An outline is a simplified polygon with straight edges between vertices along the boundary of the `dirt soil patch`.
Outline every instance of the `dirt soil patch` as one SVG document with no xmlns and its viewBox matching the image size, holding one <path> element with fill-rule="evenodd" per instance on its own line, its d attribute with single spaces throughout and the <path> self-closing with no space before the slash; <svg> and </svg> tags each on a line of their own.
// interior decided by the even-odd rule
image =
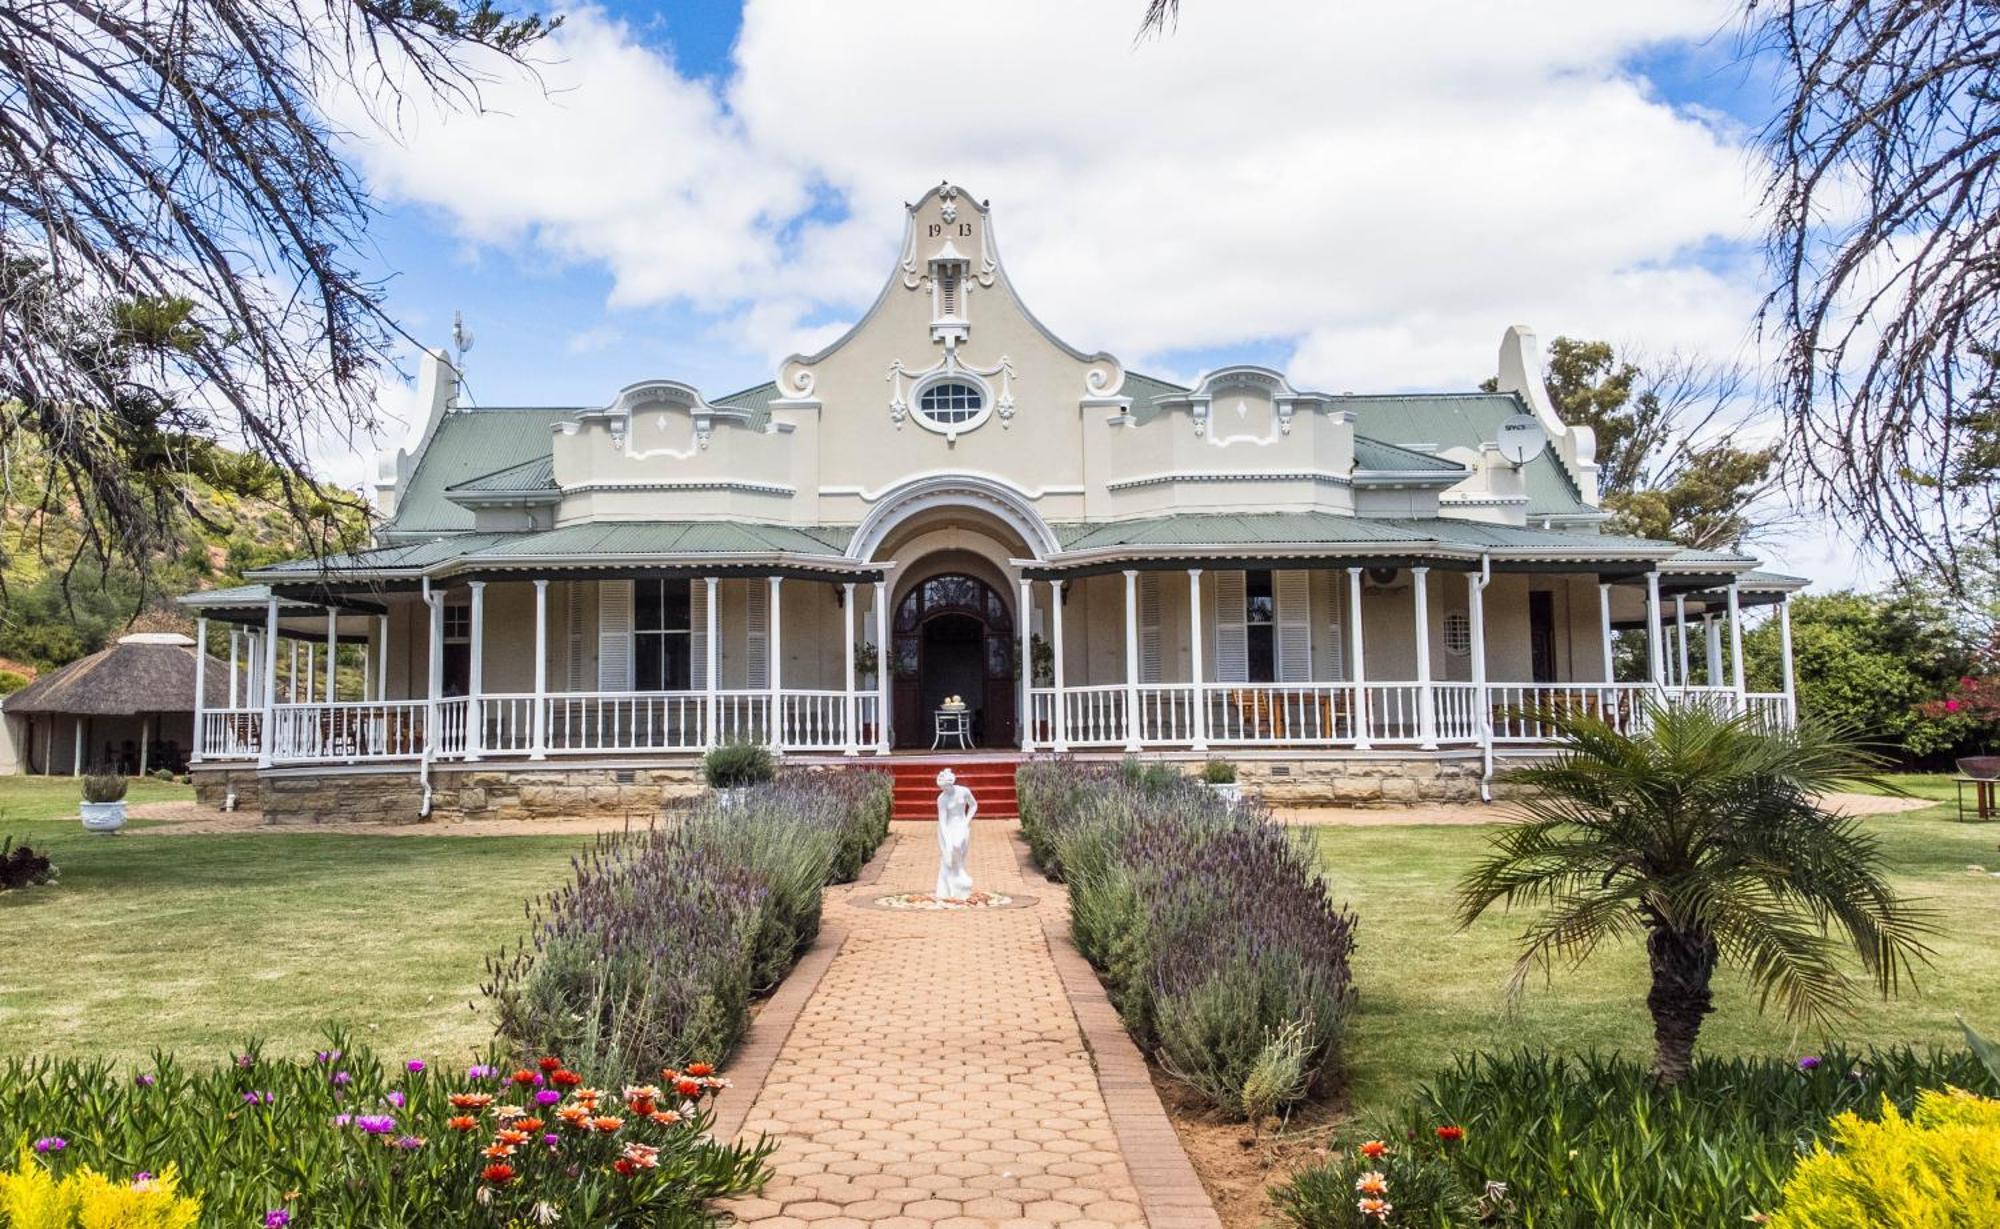
<svg viewBox="0 0 2000 1229">
<path fill-rule="evenodd" d="M 1260 1229 L 1278 1220 L 1268 1189 L 1286 1182 L 1294 1172 L 1323 1162 L 1340 1147 L 1350 1117 L 1341 1101 L 1311 1102 L 1295 1108 L 1287 1120 L 1272 1119 L 1254 1134 L 1248 1123 L 1230 1121 L 1208 1107 L 1196 1094 L 1149 1063 L 1148 1068 L 1155 1088 L 1185 1150 L 1226 1229 Z"/>
</svg>

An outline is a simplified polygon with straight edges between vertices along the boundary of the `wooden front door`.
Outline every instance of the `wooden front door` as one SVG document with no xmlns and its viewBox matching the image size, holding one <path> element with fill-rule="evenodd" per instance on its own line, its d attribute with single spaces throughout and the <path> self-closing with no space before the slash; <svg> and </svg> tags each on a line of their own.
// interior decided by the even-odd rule
<svg viewBox="0 0 2000 1229">
<path fill-rule="evenodd" d="M 1529 613 L 1532 681 L 1539 683 L 1558 682 L 1555 643 L 1554 593 L 1545 589 L 1529 592 Z"/>
<path fill-rule="evenodd" d="M 897 606 L 893 625 L 892 694 L 895 737 L 899 747 L 929 747 L 932 741 L 934 712 L 947 695 L 961 695 L 970 710 L 975 744 L 994 748 L 1015 743 L 1015 655 L 1011 613 L 999 593 L 978 578 L 956 573 L 931 577 L 912 588 Z"/>
</svg>

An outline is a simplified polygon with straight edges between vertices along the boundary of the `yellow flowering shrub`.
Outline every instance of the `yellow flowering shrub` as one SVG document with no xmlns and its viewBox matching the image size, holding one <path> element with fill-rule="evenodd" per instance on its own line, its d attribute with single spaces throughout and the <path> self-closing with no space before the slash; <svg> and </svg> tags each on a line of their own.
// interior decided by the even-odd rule
<svg viewBox="0 0 2000 1229">
<path fill-rule="evenodd" d="M 1798 1163 L 1782 1192 L 1782 1203 L 1768 1223 L 1780 1229 L 2000 1229 L 2000 1102 L 1956 1090 L 1920 1092 L 1911 1117 L 1905 1120 L 1885 1098 L 1881 1120 L 1869 1122 L 1850 1112 L 1831 1121 L 1832 1149 L 1822 1146 Z"/>
<path fill-rule="evenodd" d="M 177 1176 L 171 1165 L 158 1177 L 119 1183 L 87 1167 L 59 1179 L 23 1148 L 14 1173 L 0 1173 L 0 1227 L 7 1229 L 192 1229 L 199 1215 L 199 1203 L 176 1193 Z"/>
</svg>

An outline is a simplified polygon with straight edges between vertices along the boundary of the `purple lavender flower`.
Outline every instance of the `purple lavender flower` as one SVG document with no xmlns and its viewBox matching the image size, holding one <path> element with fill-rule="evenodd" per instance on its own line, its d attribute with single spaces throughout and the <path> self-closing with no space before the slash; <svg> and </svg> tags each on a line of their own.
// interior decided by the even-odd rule
<svg viewBox="0 0 2000 1229">
<path fill-rule="evenodd" d="M 321 1051 L 316 1054 L 316 1061 L 322 1064 L 330 1064 L 336 1061 L 342 1056 L 342 1052 L 336 1049 L 332 1050 Z"/>
<path fill-rule="evenodd" d="M 285 1209 L 271 1209 L 265 1215 L 263 1221 L 264 1229 L 283 1229 L 291 1224 L 291 1214 Z"/>
<path fill-rule="evenodd" d="M 483 1064 L 474 1064 L 468 1068 L 467 1076 L 468 1080 L 480 1080 L 493 1078 L 498 1075 L 498 1069 L 494 1066 Z"/>
<path fill-rule="evenodd" d="M 398 1109 L 405 1108 L 407 1098 L 401 1090 L 392 1090 L 385 1098 L 389 1104 Z"/>
<path fill-rule="evenodd" d="M 538 1104 L 544 1106 L 552 1106 L 561 1101 L 562 1095 L 559 1091 L 551 1089 L 545 1089 L 535 1093 L 535 1099 Z"/>
<path fill-rule="evenodd" d="M 272 1104 L 275 1100 L 275 1094 L 267 1091 L 251 1091 L 243 1093 L 243 1099 L 246 1104 L 254 1106 Z"/>
<path fill-rule="evenodd" d="M 368 1134 L 385 1135 L 395 1132 L 396 1120 L 390 1115 L 362 1115 L 354 1119 L 355 1124 Z"/>
<path fill-rule="evenodd" d="M 1797 1059 L 1797 1066 L 1799 1070 L 1809 1072 L 1819 1067 L 1822 1061 L 1818 1056 L 1808 1055 Z"/>
<path fill-rule="evenodd" d="M 35 1152 L 45 1155 L 54 1152 L 58 1152 L 67 1147 L 68 1141 L 60 1136 L 50 1136 L 37 1139 L 33 1145 Z"/>
<path fill-rule="evenodd" d="M 426 1064 L 421 1060 L 417 1060 L 413 1059 L 406 1062 L 405 1067 L 408 1072 L 414 1074 L 423 1072 L 426 1068 Z"/>
</svg>

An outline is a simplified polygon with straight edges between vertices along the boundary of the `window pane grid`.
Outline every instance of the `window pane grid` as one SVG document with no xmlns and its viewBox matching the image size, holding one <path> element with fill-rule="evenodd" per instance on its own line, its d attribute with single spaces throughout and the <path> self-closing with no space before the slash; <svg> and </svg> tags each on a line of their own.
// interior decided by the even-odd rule
<svg viewBox="0 0 2000 1229">
<path fill-rule="evenodd" d="M 948 381 L 933 385 L 923 391 L 919 400 L 919 410 L 930 421 L 943 425 L 956 425 L 969 421 L 980 413 L 984 405 L 983 394 L 975 385 L 959 381 Z"/>
</svg>

